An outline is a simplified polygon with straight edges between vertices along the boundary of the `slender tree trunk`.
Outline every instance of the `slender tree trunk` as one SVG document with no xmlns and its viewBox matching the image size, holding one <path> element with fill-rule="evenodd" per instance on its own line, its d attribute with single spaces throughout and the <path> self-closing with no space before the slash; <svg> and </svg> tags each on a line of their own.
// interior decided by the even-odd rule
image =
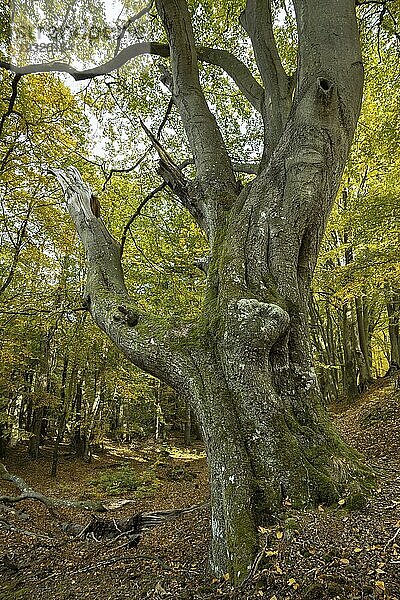
<svg viewBox="0 0 400 600">
<path fill-rule="evenodd" d="M 387 295 L 386 305 L 388 317 L 388 327 L 390 343 L 390 363 L 394 366 L 400 367 L 400 345 L 399 328 L 400 306 L 399 294 L 395 292 L 388 292 Z"/>
<path fill-rule="evenodd" d="M 355 302 L 357 321 L 360 348 L 363 354 L 369 376 L 371 378 L 371 354 L 369 334 L 369 324 L 368 309 L 365 298 L 355 297 Z"/>
<path fill-rule="evenodd" d="M 190 446 L 192 442 L 192 426 L 191 409 L 190 404 L 186 401 L 185 408 L 185 414 L 184 435 L 185 446 Z"/>
<path fill-rule="evenodd" d="M 30 430 L 32 435 L 29 440 L 28 454 L 31 458 L 36 459 L 39 457 L 39 449 L 41 441 L 42 420 L 43 418 L 44 407 L 38 407 L 33 410 L 31 428 Z"/>
<path fill-rule="evenodd" d="M 351 308 L 347 302 L 346 302 L 343 308 L 342 317 L 342 329 L 343 351 L 343 386 L 344 396 L 350 400 L 355 398 L 358 394 L 357 368 L 356 355 L 353 340 L 354 342 L 354 332 Z"/>
<path fill-rule="evenodd" d="M 83 388 L 82 379 L 78 376 L 76 387 L 74 402 L 75 414 L 75 420 L 72 438 L 72 444 L 76 457 L 83 459 L 85 456 L 87 444 L 86 439 L 85 432 L 83 428 L 83 417 L 82 413 L 83 409 L 82 403 L 83 397 Z"/>
<path fill-rule="evenodd" d="M 9 432 L 5 425 L 2 423 L 0 423 L 0 457 L 1 459 L 5 458 L 9 441 Z"/>
<path fill-rule="evenodd" d="M 53 450 L 51 472 L 51 476 L 55 478 L 57 474 L 59 451 L 59 447 L 64 437 L 67 421 L 67 416 L 68 408 L 66 404 L 66 386 L 68 367 L 68 357 L 65 356 L 63 362 L 63 366 L 61 382 L 60 403 L 61 412 L 57 424 L 57 434 Z"/>
</svg>

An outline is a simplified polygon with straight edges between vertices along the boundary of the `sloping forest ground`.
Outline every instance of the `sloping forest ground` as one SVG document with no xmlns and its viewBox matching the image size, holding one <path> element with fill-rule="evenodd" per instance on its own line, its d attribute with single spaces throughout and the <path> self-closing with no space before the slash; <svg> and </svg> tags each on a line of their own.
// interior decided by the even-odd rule
<svg viewBox="0 0 400 600">
<path fill-rule="evenodd" d="M 347 441 L 361 452 L 380 474 L 379 485 L 365 508 L 347 511 L 344 497 L 336 507 L 320 507 L 310 511 L 295 511 L 289 506 L 277 525 L 260 533 L 260 546 L 263 550 L 255 576 L 238 590 L 232 591 L 229 580 L 214 581 L 207 571 L 209 531 L 209 507 L 205 506 L 145 533 L 137 548 L 129 548 L 124 537 L 110 541 L 76 538 L 65 533 L 62 522 L 88 524 L 90 514 L 59 508 L 55 517 L 43 504 L 29 500 L 14 506 L 14 511 L 0 511 L 0 600 L 23 599 L 97 599 L 101 600 L 174 598 L 179 599 L 250 598 L 319 600 L 324 599 L 400 599 L 400 419 L 400 392 L 395 391 L 393 379 L 382 379 L 348 408 L 336 407 L 333 416 L 339 429 Z M 133 503 L 105 513 L 107 519 L 120 519 L 141 511 L 186 507 L 208 502 L 208 491 L 206 462 L 200 445 L 191 449 L 142 443 L 136 447 L 107 447 L 87 464 L 63 456 L 56 481 L 50 478 L 51 450 L 44 448 L 39 461 L 29 461 L 22 449 L 11 452 L 5 462 L 9 471 L 22 477 L 34 488 L 50 496 L 69 498 L 99 498 L 111 502 L 117 497 L 134 499 Z M 129 473 L 135 473 L 140 484 L 136 492 L 126 492 Z M 4 483 L 2 493 L 15 493 L 15 488 Z"/>
</svg>

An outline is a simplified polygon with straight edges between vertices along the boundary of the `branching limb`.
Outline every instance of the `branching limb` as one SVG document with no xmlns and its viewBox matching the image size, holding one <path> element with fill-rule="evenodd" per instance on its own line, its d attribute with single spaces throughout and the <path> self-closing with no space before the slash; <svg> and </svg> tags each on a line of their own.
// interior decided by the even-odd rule
<svg viewBox="0 0 400 600">
<path fill-rule="evenodd" d="M 149 193 L 139 204 L 135 211 L 124 226 L 121 238 L 121 256 L 122 256 L 128 233 L 133 223 L 140 215 L 143 209 L 148 203 L 153 198 L 160 192 L 167 187 L 167 183 L 165 180 L 163 183 Z M 233 162 L 233 167 L 235 172 L 256 175 L 258 171 L 258 164 L 254 163 L 237 163 Z M 177 166 L 181 170 L 187 166 L 195 164 L 193 159 L 188 159 Z M 121 168 L 121 172 L 124 172 Z"/>
<path fill-rule="evenodd" d="M 178 109 L 189 141 L 195 162 L 198 180 L 203 193 L 214 200 L 216 199 L 228 207 L 237 195 L 235 178 L 226 148 L 216 121 L 207 104 L 200 84 L 197 61 L 197 56 L 191 20 L 185 0 L 156 0 L 156 5 L 167 35 L 170 47 L 173 83 L 173 94 L 175 103 Z"/>
<path fill-rule="evenodd" d="M 166 341 L 167 332 L 160 334 L 160 326 L 158 321 L 143 312 L 130 297 L 126 288 L 121 263 L 121 248 L 119 243 L 112 237 L 102 221 L 93 214 L 91 207 L 92 193 L 88 185 L 84 183 L 79 173 L 73 166 L 66 170 L 55 169 L 51 171 L 56 177 L 63 189 L 66 198 L 67 206 L 85 250 L 88 269 L 86 288 L 86 301 L 93 318 L 97 324 L 135 365 L 165 382 L 179 392 L 187 388 L 188 375 L 191 371 L 191 362 L 184 353 L 174 351 Z"/>
<path fill-rule="evenodd" d="M 247 66 L 228 51 L 222 49 L 218 49 L 202 46 L 196 46 L 198 60 L 210 64 L 221 67 L 233 80 L 243 94 L 258 112 L 261 112 L 264 96 L 264 89 L 253 76 Z"/>
<path fill-rule="evenodd" d="M 271 0 L 247 0 L 246 8 L 241 17 L 241 22 L 251 39 L 256 60 L 265 89 L 265 94 L 263 115 L 265 122 L 265 149 L 266 157 L 269 157 L 276 146 L 288 117 L 291 106 L 290 80 L 283 68 L 276 45 L 272 24 Z"/>
<path fill-rule="evenodd" d="M 26 235 L 27 228 L 29 220 L 33 207 L 33 201 L 31 201 L 28 206 L 27 212 L 23 220 L 20 228 L 18 232 L 16 241 L 14 245 L 14 252 L 10 268 L 7 276 L 4 281 L 0 286 L 0 297 L 9 286 L 13 280 L 25 239 Z"/>
<path fill-rule="evenodd" d="M 131 25 L 145 15 L 149 13 L 154 3 L 154 0 L 150 0 L 152 1 L 140 11 L 136 14 L 129 18 L 123 25 L 117 39 L 116 47 L 114 55 L 115 57 L 119 53 L 122 40 L 126 32 Z"/>
<path fill-rule="evenodd" d="M 58 61 L 21 66 L 5 61 L 0 61 L 0 67 L 14 73 L 20 77 L 24 75 L 48 72 L 61 72 L 69 74 L 77 81 L 86 80 L 108 74 L 122 67 L 131 60 L 144 54 L 148 54 L 166 58 L 170 56 L 169 45 L 155 42 L 141 42 L 129 46 L 122 50 L 108 62 L 98 66 L 83 70 L 79 70 L 66 63 Z M 226 50 L 215 49 L 199 45 L 196 49 L 198 60 L 221 67 L 236 83 L 241 91 L 258 111 L 262 99 L 263 89 L 255 79 L 246 65 Z"/>
<path fill-rule="evenodd" d="M 164 181 L 177 197 L 182 205 L 188 210 L 202 230 L 209 236 L 210 234 L 209 222 L 207 216 L 207 209 L 200 194 L 196 192 L 194 184 L 183 176 L 182 167 L 178 166 L 169 155 L 160 142 L 151 132 L 141 119 L 140 121 L 143 129 L 151 141 L 159 156 L 158 174 L 164 179 Z"/>
<path fill-rule="evenodd" d="M 21 74 L 15 74 L 12 83 L 12 91 L 7 111 L 2 115 L 0 122 L 0 138 L 2 134 L 5 122 L 8 116 L 12 114 L 17 96 L 18 90 L 18 84 L 21 78 Z M 0 66 L 2 66 L 1 60 L 0 62 Z"/>
<path fill-rule="evenodd" d="M 141 213 L 142 210 L 146 205 L 153 197 L 164 189 L 168 184 L 164 181 L 162 184 L 150 192 L 139 204 L 136 210 L 125 225 L 123 229 L 121 240 L 120 249 L 121 256 L 122 256 L 128 232 L 134 221 Z"/>
<path fill-rule="evenodd" d="M 259 163 L 234 162 L 232 159 L 233 170 L 238 173 L 242 173 L 252 175 L 257 175 L 259 168 Z M 179 165 L 179 168 L 182 169 L 190 165 L 194 164 L 194 159 L 187 159 Z"/>
</svg>

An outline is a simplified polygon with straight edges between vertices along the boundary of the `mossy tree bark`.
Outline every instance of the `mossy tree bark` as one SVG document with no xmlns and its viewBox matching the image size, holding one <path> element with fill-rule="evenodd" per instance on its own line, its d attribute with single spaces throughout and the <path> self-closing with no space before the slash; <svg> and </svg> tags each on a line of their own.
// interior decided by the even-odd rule
<svg viewBox="0 0 400 600">
<path fill-rule="evenodd" d="M 69 210 L 85 248 L 88 266 L 87 303 L 95 320 L 132 362 L 175 388 L 191 405 L 201 426 L 210 466 L 212 502 L 212 568 L 217 575 L 229 572 L 236 582 L 246 577 L 257 549 L 257 525 L 276 516 L 286 498 L 296 507 L 335 500 L 342 494 L 361 491 L 371 474 L 332 429 L 322 408 L 321 397 L 312 362 L 308 324 L 309 290 L 319 246 L 345 163 L 359 113 L 363 76 L 354 6 L 351 0 L 324 1 L 294 0 L 299 36 L 299 59 L 295 88 L 283 69 L 274 40 L 269 0 L 248 0 L 242 23 L 251 38 L 264 89 L 257 83 L 246 66 L 226 55 L 212 54 L 212 61 L 226 69 L 258 111 L 264 123 L 265 146 L 257 177 L 242 190 L 238 184 L 220 131 L 206 101 L 199 80 L 197 60 L 211 55 L 195 46 L 190 16 L 184 0 L 157 0 L 156 4 L 170 47 L 153 44 L 146 51 L 170 57 L 172 72 L 169 84 L 191 147 L 197 175 L 195 181 L 188 181 L 158 143 L 161 175 L 209 238 L 211 252 L 202 317 L 190 327 L 173 327 L 162 335 L 156 317 L 141 312 L 124 285 L 119 245 L 91 209 L 91 192 L 75 169 L 54 171 L 66 194 Z"/>
</svg>

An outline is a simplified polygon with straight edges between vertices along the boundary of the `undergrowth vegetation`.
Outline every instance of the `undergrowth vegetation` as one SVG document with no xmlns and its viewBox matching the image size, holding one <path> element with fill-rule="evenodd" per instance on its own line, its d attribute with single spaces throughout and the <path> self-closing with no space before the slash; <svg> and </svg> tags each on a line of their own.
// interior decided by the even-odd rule
<svg viewBox="0 0 400 600">
<path fill-rule="evenodd" d="M 89 481 L 89 485 L 95 488 L 99 494 L 106 494 L 112 496 L 134 492 L 136 497 L 145 497 L 153 495 L 157 490 L 161 483 L 153 470 L 149 470 L 138 473 L 134 471 L 130 465 L 123 465 L 110 472 L 104 471 L 95 478 Z"/>
</svg>

